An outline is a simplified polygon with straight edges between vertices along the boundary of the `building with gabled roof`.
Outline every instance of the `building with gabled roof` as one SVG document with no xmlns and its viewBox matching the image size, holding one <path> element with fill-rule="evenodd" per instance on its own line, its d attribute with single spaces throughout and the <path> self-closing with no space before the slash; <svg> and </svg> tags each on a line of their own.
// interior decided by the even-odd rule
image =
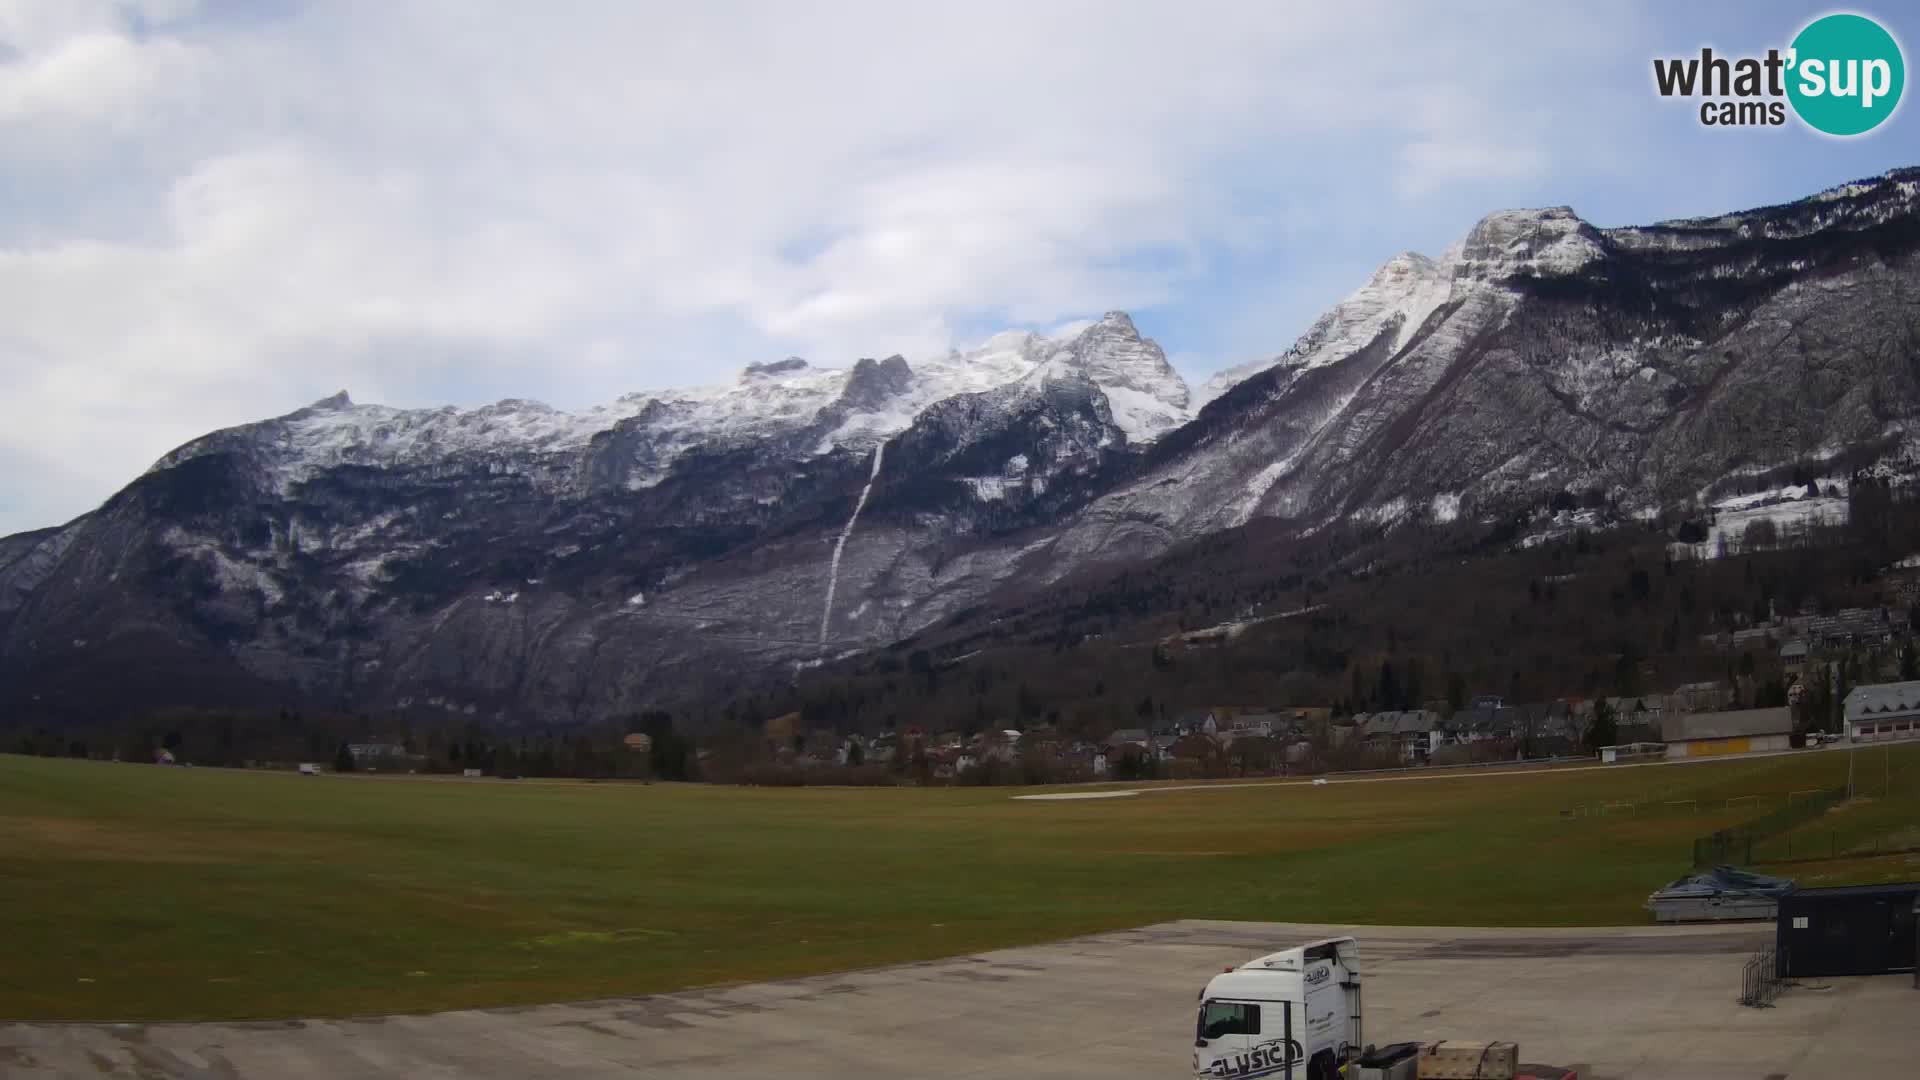
<svg viewBox="0 0 1920 1080">
<path fill-rule="evenodd" d="M 1775 751 L 1790 749 L 1793 724 L 1791 708 L 1783 707 L 1671 714 L 1663 719 L 1663 733 L 1669 758 L 1695 757 Z"/>
<path fill-rule="evenodd" d="M 1882 741 L 1920 738 L 1920 680 L 1857 686 L 1843 700 L 1844 735 L 1851 741 Z"/>
</svg>

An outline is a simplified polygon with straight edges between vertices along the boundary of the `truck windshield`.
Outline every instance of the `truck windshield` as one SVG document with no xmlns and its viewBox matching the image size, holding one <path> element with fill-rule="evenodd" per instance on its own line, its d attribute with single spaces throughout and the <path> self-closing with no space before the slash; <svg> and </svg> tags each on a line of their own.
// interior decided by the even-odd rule
<svg viewBox="0 0 1920 1080">
<path fill-rule="evenodd" d="M 1196 1039 L 1210 1040 L 1230 1035 L 1247 1035 L 1260 1033 L 1259 1006 L 1241 1003 L 1208 1001 L 1200 1009 L 1197 1024 Z"/>
</svg>

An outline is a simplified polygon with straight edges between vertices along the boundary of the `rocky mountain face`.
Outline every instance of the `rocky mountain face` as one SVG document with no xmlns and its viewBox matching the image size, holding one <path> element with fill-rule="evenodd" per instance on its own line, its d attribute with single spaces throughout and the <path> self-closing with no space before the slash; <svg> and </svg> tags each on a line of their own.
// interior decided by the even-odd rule
<svg viewBox="0 0 1920 1080">
<path fill-rule="evenodd" d="M 1565 208 L 1494 213 L 1439 259 L 1397 256 L 1276 359 L 1231 372 L 1229 386 L 1211 385 L 1197 418 L 1148 449 L 1141 474 L 1103 495 L 1063 527 L 1053 549 L 1063 565 L 1094 551 L 1152 555 L 1183 538 L 1271 516 L 1311 529 L 1341 518 L 1450 520 L 1502 512 L 1550 491 L 1600 489 L 1632 511 L 1684 502 L 1733 477 L 1858 454 L 1912 457 L 1920 391 L 1920 218 L 1915 217 L 1920 170 L 1904 170 L 1784 206 L 1637 228 L 1597 230 Z"/>
<path fill-rule="evenodd" d="M 1137 459 L 1141 446 L 1187 418 L 1188 389 L 1155 345 L 1118 312 L 1068 337 L 1003 333 L 976 350 L 911 363 L 897 356 L 827 370 L 797 358 L 749 366 L 731 386 L 633 395 L 577 415 L 516 399 L 477 409 L 402 410 L 353 403 L 344 393 L 275 419 L 215 433 L 173 451 L 100 508 L 64 527 L 0 539 L 0 693 L 9 708 L 83 713 L 125 701 L 147 703 L 308 701 L 337 707 L 438 710 L 490 720 L 570 721 L 644 707 L 668 694 L 728 691 L 746 676 L 896 639 L 1007 575 L 1006 538 L 1066 517 Z"/>
<path fill-rule="evenodd" d="M 1630 510 L 1693 500 L 1731 477 L 1845 456 L 1911 457 L 1920 410 L 1920 170 L 1903 170 L 1783 206 L 1636 228 L 1596 229 L 1565 208 L 1494 213 L 1441 256 L 1398 255 L 1274 359 L 1236 368 L 1194 394 L 1122 313 L 1060 338 L 1009 332 L 970 352 L 822 368 L 796 358 L 751 366 L 728 386 L 636 395 L 578 414 L 516 399 L 477 409 L 397 410 L 333 397 L 283 417 L 211 434 L 172 452 L 94 512 L 62 527 L 0 539 L 0 708 L 76 717 L 134 705 L 304 702 L 359 710 L 427 710 L 503 722 L 579 722 L 681 696 L 726 693 L 743 680 L 898 640 L 994 592 L 1162 552 L 1184 540 L 1266 518 L 1303 531 L 1345 518 L 1442 521 L 1503 513 L 1557 491 L 1602 489 Z"/>
</svg>

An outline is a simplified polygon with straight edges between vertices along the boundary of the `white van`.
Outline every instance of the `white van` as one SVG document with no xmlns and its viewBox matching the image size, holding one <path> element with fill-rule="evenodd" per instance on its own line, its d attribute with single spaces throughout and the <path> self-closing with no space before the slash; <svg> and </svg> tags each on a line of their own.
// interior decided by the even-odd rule
<svg viewBox="0 0 1920 1080">
<path fill-rule="evenodd" d="M 1193 1061 L 1195 1077 L 1226 1078 L 1274 1077 L 1283 1080 L 1334 1080 L 1342 1067 L 1362 1052 L 1360 983 L 1356 939 L 1342 936 L 1263 956 L 1214 977 L 1201 994 Z"/>
</svg>

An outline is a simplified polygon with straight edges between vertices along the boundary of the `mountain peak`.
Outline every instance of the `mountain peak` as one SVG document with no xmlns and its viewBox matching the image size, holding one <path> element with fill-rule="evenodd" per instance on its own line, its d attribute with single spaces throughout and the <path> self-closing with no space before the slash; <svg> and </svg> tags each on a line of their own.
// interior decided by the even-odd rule
<svg viewBox="0 0 1920 1080">
<path fill-rule="evenodd" d="M 1147 443 L 1189 419 L 1190 390 L 1155 342 L 1141 337 L 1127 313 L 1112 310 L 1071 338 L 1056 341 L 1054 354 L 1029 377 L 1042 382 L 1061 377 L 1081 377 L 1098 386 L 1108 399 L 1115 422 L 1133 443 Z"/>
<path fill-rule="evenodd" d="M 1392 257 L 1377 269 L 1367 282 L 1318 318 L 1282 355 L 1261 358 L 1219 371 L 1208 379 L 1195 399 L 1195 406 L 1212 401 L 1240 382 L 1284 364 L 1291 369 L 1306 370 L 1343 360 L 1389 333 L 1388 350 L 1400 350 L 1437 310 L 1450 299 L 1452 280 L 1445 265 L 1418 252 L 1406 251 Z M 1452 252 L 1448 255 L 1449 266 L 1456 261 Z"/>
<path fill-rule="evenodd" d="M 319 399 L 304 407 L 287 414 L 281 419 L 292 420 L 307 419 L 322 415 L 340 413 L 350 413 L 356 408 L 347 391 L 343 389 L 332 395 Z"/>
<path fill-rule="evenodd" d="M 1481 219 L 1452 253 L 1456 276 L 1500 281 L 1519 276 L 1549 277 L 1569 274 L 1605 256 L 1597 231 L 1567 206 L 1496 211 Z"/>
<path fill-rule="evenodd" d="M 1369 288 L 1392 288 L 1398 283 L 1433 276 L 1439 266 L 1434 259 L 1417 252 L 1405 251 L 1394 256 L 1379 267 L 1369 280 Z"/>
<path fill-rule="evenodd" d="M 881 408 L 888 399 L 908 393 L 912 389 L 914 372 L 903 356 L 895 354 L 880 362 L 868 357 L 857 361 L 847 379 L 839 401 L 844 408 L 868 410 Z"/>
</svg>

